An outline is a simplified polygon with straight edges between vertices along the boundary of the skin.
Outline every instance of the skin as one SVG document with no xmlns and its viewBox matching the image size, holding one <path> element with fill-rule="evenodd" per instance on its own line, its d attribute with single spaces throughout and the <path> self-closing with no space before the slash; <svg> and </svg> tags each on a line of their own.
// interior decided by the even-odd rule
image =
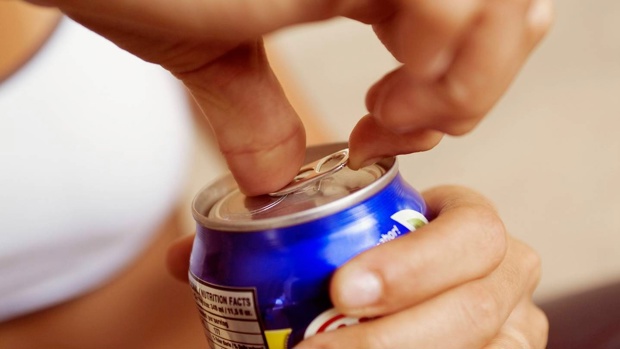
<svg viewBox="0 0 620 349">
<path fill-rule="evenodd" d="M 3 26 L 0 30 L 0 43 L 2 43 L 2 53 L 0 56 L 0 82 L 6 79 L 13 73 L 19 69 L 27 60 L 37 52 L 40 47 L 50 34 L 62 15 L 59 11 L 52 9 L 45 10 L 31 6 L 24 6 L 22 3 L 11 1 L 0 2 L 0 22 Z"/>
<path fill-rule="evenodd" d="M 174 211 L 154 233 L 155 238 L 137 258 L 135 262 L 110 280 L 90 292 L 55 306 L 0 323 L 0 349 L 22 349 L 55 348 L 72 349 L 82 348 L 105 349 L 153 348 L 158 349 L 181 348 L 203 348 L 207 346 L 188 286 L 177 282 L 169 276 L 163 266 L 162 257 L 166 252 L 167 246 L 181 235 L 179 214 Z"/>
<path fill-rule="evenodd" d="M 149 348 L 156 349 L 179 348 L 203 348 L 207 346 L 189 287 L 176 281 L 167 272 L 163 262 L 168 245 L 187 231 L 185 221 L 175 209 L 153 233 L 153 240 L 145 246 L 144 252 L 112 279 L 107 281 L 96 289 L 70 300 L 39 311 L 0 323 L 0 349 L 59 348 L 89 348 L 98 349 Z M 0 58 L 0 82 L 11 78 L 34 57 L 54 31 L 62 16 L 61 12 L 55 9 L 35 6 L 19 1 L 0 1 L 0 40 L 2 47 Z M 308 118 L 312 113 L 306 102 L 293 88 L 283 64 L 276 64 L 275 72 L 283 77 L 282 84 L 291 88 L 287 94 L 307 126 L 309 143 L 325 142 L 328 135 L 324 133 L 314 119 Z M 209 142 L 213 135 L 202 113 L 196 113 L 196 127 L 205 131 L 203 135 Z"/>
<path fill-rule="evenodd" d="M 386 47 L 403 65 L 380 80 L 369 90 L 366 102 L 369 114 L 361 119 L 350 134 L 351 168 L 357 168 L 380 157 L 430 149 L 439 142 L 443 134 L 459 135 L 470 131 L 501 96 L 550 25 L 552 13 L 550 0 L 354 0 L 267 0 L 251 1 L 204 0 L 168 1 L 136 0 L 129 4 L 123 0 L 32 0 L 33 3 L 57 7 L 76 20 L 145 60 L 161 65 L 184 82 L 213 127 L 219 147 L 242 190 L 250 195 L 272 192 L 284 186 L 294 177 L 302 163 L 306 143 L 303 124 L 288 101 L 268 62 L 261 35 L 295 24 L 345 16 L 371 25 Z"/>
<path fill-rule="evenodd" d="M 143 59 L 162 65 L 185 83 L 213 129 L 222 154 L 246 194 L 260 194 L 280 188 L 294 176 L 302 162 L 306 141 L 305 129 L 268 62 L 261 35 L 292 24 L 345 16 L 373 25 L 378 36 L 403 66 L 388 74 L 369 90 L 366 102 L 369 113 L 361 119 L 350 135 L 351 165 L 354 169 L 379 157 L 429 149 L 439 142 L 443 134 L 461 135 L 472 129 L 503 93 L 534 46 L 540 40 L 551 22 L 550 4 L 547 0 L 445 1 L 412 0 L 406 1 L 305 1 L 275 0 L 249 3 L 217 0 L 191 0 L 179 2 L 137 0 L 129 3 L 119 0 L 93 1 L 36 1 L 40 4 L 55 7 Z M 479 195 L 459 187 L 442 187 L 425 193 L 434 221 L 418 232 L 367 252 L 345 265 L 334 276 L 331 295 L 337 308 L 347 315 L 381 316 L 378 320 L 309 339 L 298 348 L 374 348 L 544 348 L 547 326 L 545 317 L 530 301 L 540 270 L 539 259 L 529 247 L 509 237 L 491 205 Z M 113 338 L 115 347 L 172 347 L 176 344 L 203 345 L 188 322 L 187 333 L 163 326 L 159 342 L 140 335 L 146 317 L 131 318 L 126 323 L 113 316 L 103 316 L 94 328 L 81 321 L 110 300 L 111 295 L 131 294 L 156 278 L 160 290 L 174 289 L 151 258 L 143 274 L 133 274 L 115 281 L 88 296 L 33 315 L 2 324 L 0 334 L 20 347 L 77 346 L 105 347 Z M 184 316 L 192 300 L 181 290 L 136 300 L 139 310 L 154 309 L 171 299 L 181 299 L 184 305 L 175 308 L 175 318 L 197 320 Z M 173 273 L 186 275 L 190 239 L 174 244 L 169 251 L 169 266 Z M 167 237 L 148 249 L 157 256 L 178 230 L 170 227 L 159 235 Z M 117 329 L 115 338 L 93 332 L 93 328 Z M 50 328 L 46 336 L 32 337 L 32 328 Z M 365 299 L 351 296 L 356 287 L 373 296 Z M 62 332 L 67 329 L 80 328 L 80 337 Z M 388 258 L 399 258 L 399 268 L 390 265 Z M 126 307 L 117 308 L 104 309 L 119 315 Z M 152 317 L 153 324 L 166 318 Z"/>
</svg>

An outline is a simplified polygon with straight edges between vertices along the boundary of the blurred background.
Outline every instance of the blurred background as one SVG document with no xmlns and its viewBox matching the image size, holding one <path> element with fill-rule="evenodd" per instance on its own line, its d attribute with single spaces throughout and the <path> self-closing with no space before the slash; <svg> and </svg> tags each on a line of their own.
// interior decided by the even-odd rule
<svg viewBox="0 0 620 349">
<path fill-rule="evenodd" d="M 536 295 L 541 300 L 620 279 L 620 29 L 616 21 L 620 13 L 620 2 L 615 0 L 563 0 L 556 2 L 556 21 L 551 31 L 532 56 L 508 92 L 487 117 L 471 134 L 456 138 L 446 137 L 438 147 L 427 152 L 400 157 L 401 171 L 410 183 L 419 189 L 447 183 L 461 184 L 478 190 L 495 202 L 510 232 L 535 248 L 543 258 L 543 278 Z M 299 85 L 301 95 L 310 102 L 309 107 L 325 126 L 328 134 L 345 141 L 356 120 L 365 114 L 364 99 L 368 87 L 397 65 L 368 27 L 343 18 L 320 24 L 305 25 L 272 35 L 268 40 L 291 76 Z M 210 177 L 225 170 L 211 166 L 207 172 L 199 172 L 194 193 Z"/>
</svg>

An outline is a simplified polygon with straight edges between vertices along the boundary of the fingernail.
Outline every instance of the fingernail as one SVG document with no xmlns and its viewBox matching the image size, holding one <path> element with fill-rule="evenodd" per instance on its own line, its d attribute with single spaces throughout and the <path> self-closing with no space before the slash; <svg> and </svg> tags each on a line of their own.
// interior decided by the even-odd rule
<svg viewBox="0 0 620 349">
<path fill-rule="evenodd" d="M 367 166 L 369 166 L 381 160 L 384 157 L 374 157 L 370 158 L 360 157 L 357 153 L 350 153 L 350 157 L 348 161 L 348 167 L 356 171 Z"/>
<path fill-rule="evenodd" d="M 338 297 L 342 306 L 346 308 L 352 309 L 365 307 L 371 305 L 380 299 L 382 292 L 382 283 L 380 279 L 376 274 L 363 269 L 353 268 L 342 270 L 345 274 L 341 275 L 343 279 L 342 286 L 338 292 Z"/>
<path fill-rule="evenodd" d="M 382 157 L 376 157 L 374 158 L 368 159 L 363 161 L 359 167 L 360 169 L 365 167 L 368 166 L 372 165 L 376 163 L 382 159 Z"/>
</svg>

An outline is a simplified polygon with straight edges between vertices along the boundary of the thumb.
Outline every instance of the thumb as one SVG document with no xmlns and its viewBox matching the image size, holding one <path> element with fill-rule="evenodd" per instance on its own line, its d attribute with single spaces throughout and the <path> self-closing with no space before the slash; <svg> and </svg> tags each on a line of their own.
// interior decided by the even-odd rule
<svg viewBox="0 0 620 349">
<path fill-rule="evenodd" d="M 268 62 L 262 40 L 258 40 L 241 44 L 224 55 L 193 71 L 175 74 L 185 83 L 212 126 L 220 149 L 227 162 L 229 168 L 243 192 L 248 195 L 264 194 L 279 189 L 292 180 L 303 163 L 305 151 L 305 132 L 301 121 L 288 101 Z"/>
</svg>

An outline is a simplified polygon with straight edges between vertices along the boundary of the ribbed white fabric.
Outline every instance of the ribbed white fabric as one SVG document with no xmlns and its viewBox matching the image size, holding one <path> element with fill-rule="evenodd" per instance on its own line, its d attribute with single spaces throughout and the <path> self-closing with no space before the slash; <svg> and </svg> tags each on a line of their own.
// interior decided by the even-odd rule
<svg viewBox="0 0 620 349">
<path fill-rule="evenodd" d="M 161 68 L 141 61 L 68 19 L 63 19 L 56 31 L 40 52 L 19 71 L 0 84 L 0 321 L 52 305 L 88 291 L 108 280 L 131 262 L 149 241 L 155 229 L 169 213 L 178 198 L 188 165 L 192 139 L 190 113 L 181 84 Z"/>
</svg>

